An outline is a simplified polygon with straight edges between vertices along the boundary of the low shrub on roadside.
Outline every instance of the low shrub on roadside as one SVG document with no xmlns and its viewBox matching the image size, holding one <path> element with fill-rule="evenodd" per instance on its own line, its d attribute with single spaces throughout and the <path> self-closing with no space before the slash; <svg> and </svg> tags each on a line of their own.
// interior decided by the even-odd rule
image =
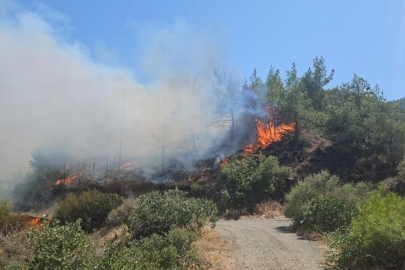
<svg viewBox="0 0 405 270">
<path fill-rule="evenodd" d="M 350 225 L 353 215 L 354 217 L 358 209 L 343 199 L 339 198 L 329 197 L 331 198 L 315 198 L 311 200 L 304 210 L 303 217 L 301 225 L 303 229 L 307 231 L 324 232 L 330 232 L 338 230 L 344 230 Z"/>
<path fill-rule="evenodd" d="M 198 237 L 192 232 L 184 229 L 176 228 L 171 230 L 166 234 L 155 234 L 141 239 L 115 245 L 110 247 L 105 256 L 98 263 L 96 268 L 100 269 L 124 270 L 141 269 L 199 269 L 201 264 L 199 257 L 193 245 Z"/>
<path fill-rule="evenodd" d="M 128 227 L 132 235 L 136 238 L 149 236 L 153 234 L 164 234 L 174 227 L 186 228 L 199 233 L 204 226 L 210 224 L 215 224 L 218 218 L 217 215 L 218 211 L 214 202 L 204 199 L 186 198 L 185 193 L 176 189 L 167 191 L 162 194 L 155 191 L 139 197 L 139 204 L 132 212 L 127 222 Z"/>
<path fill-rule="evenodd" d="M 86 231 L 90 232 L 101 227 L 105 221 L 110 212 L 122 203 L 122 198 L 115 194 L 103 194 L 96 191 L 86 191 L 79 195 L 69 194 L 65 199 L 60 201 L 57 206 L 54 213 L 54 218 L 59 220 L 63 224 L 74 222 L 80 218 L 82 221 L 82 228 Z"/>
<path fill-rule="evenodd" d="M 358 216 L 353 219 L 352 224 L 347 233 L 340 233 L 336 234 L 332 237 L 329 261 L 335 263 L 338 268 L 345 269 L 404 269 L 405 265 L 405 200 L 397 195 L 386 191 L 381 188 L 377 191 L 373 191 L 372 195 L 359 209 Z"/>
<path fill-rule="evenodd" d="M 261 154 L 258 157 L 250 156 L 244 158 L 240 160 L 234 157 L 232 157 L 228 163 L 222 166 L 221 171 L 227 178 L 229 186 L 228 190 L 229 200 L 230 203 L 238 208 L 241 208 L 249 204 L 253 206 L 269 198 L 271 194 L 277 190 L 279 191 L 284 187 L 286 179 L 291 173 L 290 168 L 281 166 L 280 167 L 277 158 L 272 156 L 266 157 Z"/>
<path fill-rule="evenodd" d="M 74 223 L 70 223 L 60 226 L 59 222 L 55 221 L 52 225 L 47 222 L 43 223 L 40 229 L 31 230 L 29 236 L 33 251 L 33 255 L 29 262 L 29 269 L 37 270 L 52 269 L 89 269 L 91 259 L 90 252 L 90 245 L 86 238 L 85 232 L 81 229 L 80 220 L 78 220 Z"/>
<path fill-rule="evenodd" d="M 321 171 L 320 173 L 311 175 L 307 177 L 302 181 L 298 182 L 296 186 L 286 195 L 286 202 L 283 211 L 286 216 L 293 219 L 296 224 L 300 223 L 302 221 L 304 214 L 304 209 L 305 205 L 309 203 L 313 199 L 324 195 L 328 193 L 333 193 L 337 188 L 339 184 L 339 178 L 335 176 L 330 175 L 328 171 Z"/>
<path fill-rule="evenodd" d="M 350 224 L 350 220 L 356 213 L 357 205 L 364 201 L 369 195 L 372 185 L 364 183 L 359 183 L 355 185 L 350 184 L 340 185 L 338 177 L 331 175 L 326 171 L 321 171 L 320 173 L 309 176 L 292 188 L 291 192 L 286 195 L 286 203 L 283 209 L 284 214 L 288 217 L 293 219 L 294 226 L 307 230 L 314 230 L 320 232 L 328 232 L 345 227 Z M 340 218 L 334 222 L 335 216 Z"/>
</svg>

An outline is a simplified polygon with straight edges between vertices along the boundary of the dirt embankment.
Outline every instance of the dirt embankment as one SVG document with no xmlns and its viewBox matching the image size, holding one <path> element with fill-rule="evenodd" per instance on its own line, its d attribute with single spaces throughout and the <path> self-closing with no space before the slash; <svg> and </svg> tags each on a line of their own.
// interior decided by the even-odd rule
<svg viewBox="0 0 405 270">
<path fill-rule="evenodd" d="M 302 239 L 293 232 L 290 228 L 290 220 L 285 218 L 278 218 L 274 219 L 261 219 L 230 221 L 221 221 L 217 223 L 216 229 L 224 240 L 229 242 L 229 251 L 235 262 L 231 269 L 253 269 L 257 270 L 264 269 L 281 269 L 286 270 L 301 269 L 325 269 L 323 253 L 325 249 L 316 242 Z"/>
</svg>

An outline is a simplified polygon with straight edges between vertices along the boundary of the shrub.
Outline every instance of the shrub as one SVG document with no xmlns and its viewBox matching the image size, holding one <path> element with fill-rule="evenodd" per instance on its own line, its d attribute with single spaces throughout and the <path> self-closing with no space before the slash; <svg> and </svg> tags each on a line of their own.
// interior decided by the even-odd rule
<svg viewBox="0 0 405 270">
<path fill-rule="evenodd" d="M 356 214 L 356 208 L 352 205 L 343 199 L 331 197 L 329 198 L 315 198 L 311 200 L 304 210 L 302 222 L 302 227 L 306 230 L 310 231 L 325 232 L 331 232 L 340 229 L 346 229 L 350 225 L 352 217 Z"/>
<path fill-rule="evenodd" d="M 213 202 L 205 199 L 186 198 L 185 193 L 176 189 L 167 191 L 162 194 L 155 191 L 149 194 L 139 197 L 139 206 L 133 210 L 127 222 L 130 231 L 134 237 L 142 237 L 149 236 L 155 233 L 160 234 L 166 233 L 173 227 L 184 227 L 198 232 L 206 225 L 210 223 L 214 225 L 217 220 L 217 214 L 218 210 Z"/>
<path fill-rule="evenodd" d="M 338 177 L 332 176 L 326 171 L 321 171 L 320 173 L 311 175 L 307 177 L 302 181 L 298 182 L 298 184 L 292 189 L 290 193 L 286 195 L 286 203 L 283 209 L 284 214 L 288 217 L 293 219 L 296 224 L 298 224 L 302 221 L 304 214 L 304 209 L 305 205 L 309 203 L 313 199 L 319 196 L 321 196 L 327 193 L 331 193 L 337 189 L 339 181 Z"/>
<path fill-rule="evenodd" d="M 78 195 L 70 194 L 63 200 L 59 202 L 54 214 L 54 218 L 59 220 L 63 224 L 70 222 L 74 222 L 80 218 L 82 221 L 82 228 L 87 231 L 90 232 L 101 227 L 111 210 L 119 206 L 122 202 L 122 198 L 115 194 L 104 194 L 94 191 L 88 191 Z"/>
<path fill-rule="evenodd" d="M 366 203 L 360 207 L 358 216 L 354 218 L 348 234 L 337 234 L 332 239 L 329 260 L 335 263 L 339 268 L 346 269 L 369 269 L 373 268 L 392 269 L 403 269 L 405 266 L 405 200 L 391 192 L 387 192 L 380 188 L 379 190 L 372 193 L 372 195 Z"/>
<path fill-rule="evenodd" d="M 197 239 L 196 235 L 192 232 L 182 229 L 177 228 L 172 230 L 165 236 L 155 234 L 148 238 L 141 240 L 139 247 L 142 251 L 142 257 L 148 261 L 157 263 L 160 269 L 196 269 L 199 265 L 199 259 L 197 253 L 192 245 Z"/>
<path fill-rule="evenodd" d="M 228 181 L 231 185 L 229 193 L 234 204 L 258 203 L 269 197 L 274 191 L 279 190 L 285 185 L 285 180 L 292 171 L 286 167 L 280 167 L 277 158 L 272 156 L 266 157 L 261 154 L 257 157 L 249 156 L 239 160 L 234 157 L 232 157 L 228 163 L 222 166 L 221 172 L 227 177 Z"/>
<path fill-rule="evenodd" d="M 284 214 L 288 217 L 293 219 L 294 225 L 298 227 L 302 226 L 305 217 L 307 224 L 307 228 L 315 229 L 312 225 L 308 225 L 308 223 L 315 222 L 320 222 L 325 224 L 329 223 L 330 215 L 321 213 L 324 211 L 330 211 L 342 217 L 348 217 L 356 213 L 350 209 L 356 209 L 357 205 L 368 198 L 372 185 L 361 182 L 355 185 L 350 184 L 340 185 L 338 177 L 330 175 L 326 170 L 321 172 L 307 177 L 296 185 L 286 197 L 286 203 L 283 209 Z M 341 225 L 346 224 L 347 219 L 340 224 L 336 224 L 337 228 Z M 317 228 L 318 232 L 323 226 Z M 329 200 L 323 198 L 331 198 Z M 321 220 L 324 216 L 325 220 Z"/>
<path fill-rule="evenodd" d="M 193 243 L 197 238 L 194 233 L 184 229 L 176 228 L 163 235 L 155 234 L 140 240 L 136 240 L 125 244 L 120 244 L 110 247 L 105 257 L 98 264 L 98 269 L 116 269 L 118 270 L 125 269 L 200 269 L 200 260 L 196 251 L 194 248 Z"/>
<path fill-rule="evenodd" d="M 106 221 L 106 225 L 113 227 L 118 226 L 124 223 L 128 220 L 130 213 L 137 207 L 138 203 L 136 199 L 130 198 L 125 200 L 124 200 L 122 204 L 115 209 L 112 210 L 108 215 Z"/>
<path fill-rule="evenodd" d="M 85 269 L 89 266 L 90 254 L 90 247 L 84 231 L 82 231 L 79 219 L 74 223 L 70 223 L 59 227 L 59 223 L 57 220 L 52 226 L 47 222 L 45 222 L 40 229 L 30 231 L 30 239 L 33 249 L 33 256 L 29 263 L 30 265 L 30 269 L 36 269 L 40 270 L 47 269 Z"/>
<path fill-rule="evenodd" d="M 205 188 L 203 184 L 196 183 L 192 183 L 190 186 L 190 193 L 193 195 L 198 196 L 202 196 L 204 194 L 205 190 Z"/>
</svg>

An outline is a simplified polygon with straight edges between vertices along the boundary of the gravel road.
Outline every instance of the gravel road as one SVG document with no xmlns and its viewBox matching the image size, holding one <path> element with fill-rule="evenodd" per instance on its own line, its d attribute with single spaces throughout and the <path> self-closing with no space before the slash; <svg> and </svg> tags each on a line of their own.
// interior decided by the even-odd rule
<svg viewBox="0 0 405 270">
<path fill-rule="evenodd" d="M 259 219 L 231 221 L 218 221 L 216 228 L 221 236 L 230 242 L 230 251 L 236 261 L 237 269 L 253 269 L 257 270 L 264 269 L 285 270 L 324 269 L 323 249 L 317 242 L 306 240 L 302 240 L 289 228 L 290 220 L 283 218 L 275 219 Z"/>
</svg>

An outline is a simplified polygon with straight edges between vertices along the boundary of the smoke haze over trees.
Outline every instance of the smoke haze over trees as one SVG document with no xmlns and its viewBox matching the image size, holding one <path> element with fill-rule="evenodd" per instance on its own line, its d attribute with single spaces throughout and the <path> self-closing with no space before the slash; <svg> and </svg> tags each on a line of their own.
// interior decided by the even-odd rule
<svg viewBox="0 0 405 270">
<path fill-rule="evenodd" d="M 203 28 L 192 28 L 180 20 L 170 26 L 144 29 L 140 35 L 139 55 L 144 56 L 137 60 L 150 80 L 146 83 L 139 82 L 134 74 L 122 67 L 100 64 L 91 51 L 78 41 L 64 37 L 64 32 L 52 25 L 38 13 L 8 7 L 4 5 L 0 14 L 0 50 L 2 54 L 0 61 L 0 145 L 0 179 L 10 179 L 14 173 L 20 170 L 23 174 L 27 171 L 32 152 L 38 149 L 44 154 L 51 156 L 56 152 L 61 162 L 73 164 L 77 161 L 97 162 L 96 166 L 106 163 L 109 156 L 111 167 L 116 166 L 119 158 L 131 158 L 145 169 L 159 166 L 173 157 L 186 166 L 198 155 L 202 156 L 223 138 L 231 125 L 210 125 L 218 116 L 218 111 L 212 99 L 215 80 L 213 69 L 220 69 L 225 57 L 223 46 L 215 34 Z M 68 23 L 58 17 L 60 28 L 68 27 Z M 232 115 L 235 120 L 242 113 L 240 109 Z M 234 104 L 244 103 L 233 99 Z M 163 143 L 165 155 L 161 154 Z M 234 98 L 245 98 L 240 94 Z M 234 86 L 243 89 L 241 84 Z"/>
</svg>

